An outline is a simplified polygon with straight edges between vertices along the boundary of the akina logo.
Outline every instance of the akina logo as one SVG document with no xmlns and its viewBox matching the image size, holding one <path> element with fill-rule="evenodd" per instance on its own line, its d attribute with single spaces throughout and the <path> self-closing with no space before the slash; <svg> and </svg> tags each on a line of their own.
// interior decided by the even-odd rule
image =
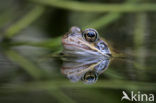
<svg viewBox="0 0 156 103">
<path fill-rule="evenodd" d="M 134 101 L 152 101 L 150 102 L 154 101 L 154 94 L 149 94 L 141 93 L 139 90 L 137 93 L 133 91 L 130 92 L 130 95 L 129 95 L 124 91 L 122 91 L 123 97 L 122 95 L 121 101 L 125 100 Z"/>
</svg>

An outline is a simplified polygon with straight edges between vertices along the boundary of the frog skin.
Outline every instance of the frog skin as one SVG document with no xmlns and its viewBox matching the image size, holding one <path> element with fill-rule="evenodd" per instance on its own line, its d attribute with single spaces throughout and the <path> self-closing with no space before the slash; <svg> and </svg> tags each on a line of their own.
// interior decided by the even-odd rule
<svg viewBox="0 0 156 103">
<path fill-rule="evenodd" d="M 79 28 L 74 26 L 69 30 L 69 32 L 64 35 L 62 39 L 63 49 L 64 47 L 63 53 L 64 55 L 69 56 L 80 56 L 84 57 L 88 56 L 87 57 L 91 56 L 98 57 L 98 58 L 101 57 L 111 57 L 111 52 L 109 48 L 108 47 L 107 43 L 101 38 L 100 37 L 98 33 L 95 29 L 89 28 L 88 28 L 83 31 Z"/>
<path fill-rule="evenodd" d="M 64 35 L 62 39 L 62 43 L 63 47 L 64 48 L 62 53 L 64 57 L 63 64 L 62 69 L 61 67 L 62 74 L 66 75 L 66 76 L 70 81 L 75 82 L 82 80 L 84 83 L 91 84 L 96 82 L 98 78 L 98 76 L 106 70 L 110 61 L 110 57 L 113 55 L 108 47 L 108 43 L 107 45 L 106 41 L 101 38 L 96 30 L 91 28 L 88 28 L 82 31 L 80 28 L 73 26 L 69 31 L 69 32 Z"/>
</svg>

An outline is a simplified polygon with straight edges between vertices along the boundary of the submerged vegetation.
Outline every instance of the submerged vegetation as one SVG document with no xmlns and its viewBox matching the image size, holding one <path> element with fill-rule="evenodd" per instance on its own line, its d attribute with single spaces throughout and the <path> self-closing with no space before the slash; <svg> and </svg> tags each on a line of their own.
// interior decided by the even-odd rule
<svg viewBox="0 0 156 103">
<path fill-rule="evenodd" d="M 39 101 L 67 103 L 85 102 L 113 102 L 120 103 L 122 89 L 130 92 L 130 90 L 136 91 L 140 89 L 140 91 L 156 93 L 156 80 L 154 77 L 156 73 L 155 59 L 155 53 L 156 45 L 155 47 L 156 15 L 156 4 L 154 0 L 77 0 L 10 0 L 0 1 L 0 73 L 0 95 L 1 97 L 0 102 L 10 103 L 13 100 L 8 100 L 15 96 L 14 102 L 20 102 L 24 101 L 27 102 L 30 100 L 20 99 L 19 93 L 24 97 L 25 93 L 31 98 L 30 101 L 34 103 Z M 133 57 L 127 60 L 122 59 L 112 60 L 108 70 L 103 73 L 97 83 L 90 85 L 83 84 L 82 82 L 74 83 L 70 83 L 60 72 L 62 62 L 57 54 L 62 51 L 61 40 L 62 37 L 72 25 L 78 26 L 83 29 L 88 28 L 94 28 L 98 30 L 101 36 L 108 40 L 114 49 L 132 56 Z M 30 96 L 35 93 L 38 97 L 35 99 Z M 39 96 L 38 92 L 44 94 Z M 9 98 L 6 101 L 5 96 Z M 83 98 L 87 100 L 80 100 Z M 106 100 L 103 100 L 104 96 Z M 116 96 L 114 93 L 115 90 Z"/>
</svg>

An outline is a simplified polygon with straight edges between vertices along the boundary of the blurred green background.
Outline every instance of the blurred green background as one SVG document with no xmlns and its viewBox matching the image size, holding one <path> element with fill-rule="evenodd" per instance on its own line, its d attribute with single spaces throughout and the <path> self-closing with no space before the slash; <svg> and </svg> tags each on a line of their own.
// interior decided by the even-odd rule
<svg viewBox="0 0 156 103">
<path fill-rule="evenodd" d="M 141 91 L 141 93 L 151 93 L 156 94 L 156 64 L 155 66 L 156 56 L 155 52 L 156 48 L 156 34 L 155 36 L 156 28 L 156 0 L 1 0 L 0 3 L 0 103 L 101 103 L 121 103 L 122 91 L 130 92 L 133 91 Z M 61 37 L 68 31 L 71 26 L 77 26 L 83 29 L 88 28 L 94 28 L 98 30 L 99 34 L 107 40 L 108 40 L 112 47 L 119 52 L 127 54 L 129 58 L 123 59 L 116 59 L 111 62 L 108 68 L 104 73 L 100 75 L 98 81 L 91 85 L 85 84 L 81 81 L 74 83 L 70 82 L 61 72 L 62 61 L 57 54 L 62 51 L 61 41 Z M 125 100 L 124 103 L 132 102 Z"/>
</svg>

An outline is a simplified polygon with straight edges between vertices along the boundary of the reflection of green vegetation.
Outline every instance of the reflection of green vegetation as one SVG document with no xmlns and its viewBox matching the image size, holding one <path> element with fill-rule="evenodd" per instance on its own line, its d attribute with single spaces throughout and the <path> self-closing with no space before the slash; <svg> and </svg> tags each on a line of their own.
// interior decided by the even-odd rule
<svg viewBox="0 0 156 103">
<path fill-rule="evenodd" d="M 25 70 L 33 77 L 39 79 L 40 78 L 42 74 L 41 70 L 28 60 L 21 56 L 15 52 L 10 50 L 8 50 L 7 49 L 6 54 L 9 58 L 10 59 L 15 62 L 19 64 L 17 65 L 19 65 Z"/>
<path fill-rule="evenodd" d="M 120 14 L 118 13 L 110 13 L 110 14 L 102 16 L 102 17 L 96 20 L 90 24 L 84 27 L 84 29 L 89 27 L 93 28 L 98 29 L 101 27 L 103 27 L 116 20 L 119 18 L 120 18 Z"/>
<path fill-rule="evenodd" d="M 81 88 L 105 88 L 120 89 L 135 90 L 139 89 L 140 90 L 155 90 L 156 83 L 150 83 L 142 82 L 138 82 L 122 80 L 103 80 L 99 81 L 91 86 L 89 85 L 83 85 L 85 84 L 78 82 L 80 83 L 69 83 L 68 81 L 64 80 L 57 80 L 53 81 L 49 81 L 39 82 L 28 83 L 20 85 L 12 85 L 13 87 L 14 88 L 21 91 L 33 90 L 37 89 L 36 90 L 44 89 L 45 90 L 51 89 L 54 90 L 60 88 L 60 89 L 63 88 L 74 88 L 72 87 Z M 7 85 L 6 87 L 8 87 Z"/>
<path fill-rule="evenodd" d="M 138 15 L 137 13 L 136 20 L 136 27 L 134 31 L 134 44 L 136 56 L 137 60 L 135 64 L 135 67 L 139 70 L 144 70 L 145 68 L 144 69 L 145 65 L 143 64 L 145 64 L 145 60 L 146 52 L 145 45 L 144 47 L 141 45 L 144 45 L 145 38 L 148 33 L 147 32 L 146 25 L 147 27 L 147 22 L 146 18 L 147 20 L 147 15 L 144 13 L 139 13 Z M 141 79 L 145 79 L 143 80 L 147 79 L 146 75 L 143 74 L 145 73 L 139 72 L 138 73 L 138 74 L 140 78 Z"/>
<path fill-rule="evenodd" d="M 16 35 L 21 33 L 19 32 L 26 28 L 30 25 L 45 13 L 45 4 L 55 7 L 74 11 L 92 12 L 96 12 L 103 13 L 108 12 L 108 14 L 103 15 L 97 19 L 93 20 L 86 25 L 85 24 L 82 28 L 90 27 L 98 29 L 105 27 L 110 24 L 118 20 L 121 16 L 123 11 L 128 13 L 131 12 L 155 11 L 156 11 L 156 4 L 148 4 L 144 3 L 140 4 L 131 4 L 136 1 L 134 0 L 132 1 L 134 2 L 129 2 L 125 4 L 101 4 L 85 3 L 76 1 L 60 0 L 62 1 L 50 0 L 30 0 L 30 2 L 33 2 L 35 6 L 26 14 L 21 18 L 7 28 L 4 33 L 4 38 L 9 38 L 9 42 L 8 44 L 10 47 L 9 49 L 5 50 L 5 54 L 9 57 L 8 58 L 14 62 L 22 68 L 31 76 L 36 79 L 39 79 L 44 76 L 47 75 L 43 68 L 40 68 L 36 65 L 31 60 L 27 59 L 10 48 L 14 46 L 22 46 L 26 45 L 29 46 L 47 48 L 51 50 L 55 51 L 55 53 L 61 50 L 61 35 L 52 38 L 44 41 L 38 42 L 30 41 L 32 42 L 22 41 L 15 41 L 17 42 L 10 40 Z M 124 89 L 130 89 L 135 90 L 139 89 L 144 90 L 155 90 L 156 88 L 155 89 L 156 84 L 154 83 L 138 82 L 130 82 L 123 79 L 127 78 L 123 75 L 113 70 L 115 69 L 110 69 L 106 72 L 106 76 L 112 80 L 103 80 L 99 81 L 91 86 L 89 85 L 85 85 L 81 83 L 72 84 L 64 80 L 57 80 L 44 82 L 40 81 L 31 83 L 25 83 L 21 85 L 19 84 L 13 86 L 8 88 L 12 88 L 18 91 L 18 90 L 22 91 L 26 90 L 26 91 L 30 90 L 39 89 L 47 90 L 49 94 L 56 98 L 60 103 L 68 102 L 69 103 L 74 103 L 75 101 L 66 95 L 62 92 L 61 88 L 75 88 L 73 87 L 82 88 L 101 88 Z M 145 49 L 139 47 L 144 44 L 144 40 L 145 34 L 144 36 L 144 31 L 146 27 L 145 20 L 146 15 L 143 13 L 137 15 L 137 20 L 136 27 L 134 31 L 134 45 L 136 49 L 137 58 L 138 62 L 137 62 L 133 65 L 137 68 L 135 69 L 141 70 L 140 68 L 146 69 L 145 68 L 144 61 L 142 62 L 145 58 L 139 53 Z M 6 15 L 10 15 L 9 12 L 5 12 L 7 13 L 0 17 L 0 27 L 1 27 L 3 23 L 7 21 Z M 145 76 L 144 73 L 137 73 L 140 75 L 143 77 Z M 101 93 L 97 91 L 96 93 L 99 93 L 102 98 Z"/>
<path fill-rule="evenodd" d="M 10 38 L 15 35 L 20 31 L 28 26 L 42 14 L 44 10 L 44 8 L 40 6 L 37 6 L 35 7 L 22 18 L 9 28 L 7 29 L 6 34 L 7 38 Z"/>
<path fill-rule="evenodd" d="M 13 42 L 8 45 L 15 46 L 21 46 L 25 45 L 29 46 L 40 47 L 52 49 L 55 48 L 55 50 L 60 50 L 61 48 L 60 49 L 61 45 L 61 37 L 57 37 L 59 38 L 50 39 L 45 41 L 39 42 Z"/>
<path fill-rule="evenodd" d="M 83 11 L 90 12 L 134 12 L 149 11 L 156 11 L 156 5 L 154 4 L 137 4 L 139 5 L 135 4 L 104 4 L 88 3 L 83 3 L 74 1 L 62 0 L 31 0 L 36 2 L 38 3 L 45 4 L 60 8 L 71 10 Z"/>
</svg>

